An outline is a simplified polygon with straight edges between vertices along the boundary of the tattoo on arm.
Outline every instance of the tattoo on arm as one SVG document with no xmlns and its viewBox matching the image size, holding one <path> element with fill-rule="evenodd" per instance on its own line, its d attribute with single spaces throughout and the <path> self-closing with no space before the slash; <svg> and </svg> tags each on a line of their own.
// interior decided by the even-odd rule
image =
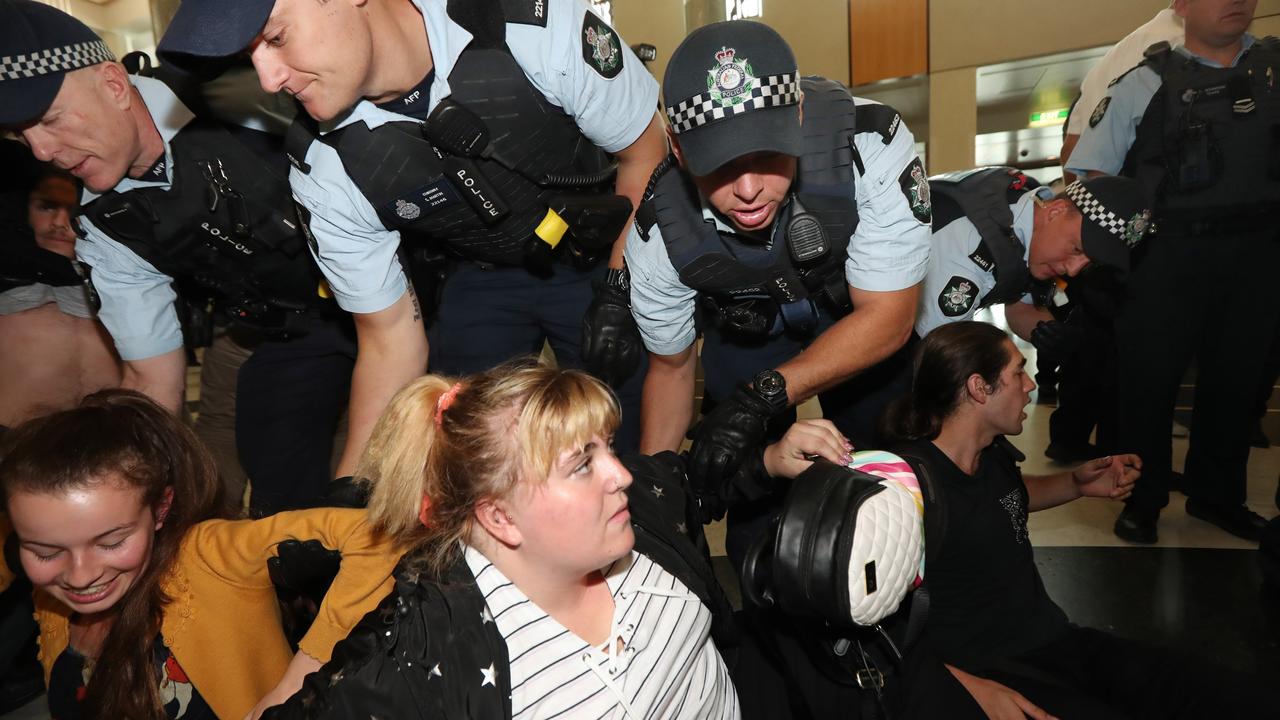
<svg viewBox="0 0 1280 720">
<path fill-rule="evenodd" d="M 407 290 L 413 306 L 414 318 L 413 316 L 414 321 L 420 321 L 422 318 L 422 314 L 419 301 L 412 283 L 409 283 Z"/>
</svg>

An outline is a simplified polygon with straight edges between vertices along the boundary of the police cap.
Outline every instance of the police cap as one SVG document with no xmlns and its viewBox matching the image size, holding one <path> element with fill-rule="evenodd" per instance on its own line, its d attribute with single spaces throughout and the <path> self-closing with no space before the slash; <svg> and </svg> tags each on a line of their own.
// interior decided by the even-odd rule
<svg viewBox="0 0 1280 720">
<path fill-rule="evenodd" d="M 668 119 L 678 139 L 688 170 L 695 175 L 707 175 L 728 162 L 749 153 L 767 151 L 799 156 L 803 150 L 798 107 L 801 97 L 797 64 L 792 50 L 775 30 L 758 22 L 739 20 L 715 23 L 697 29 L 687 37 L 673 53 L 663 80 L 663 95 Z"/>
<path fill-rule="evenodd" d="M 157 54 L 163 62 L 190 70 L 203 59 L 227 57 L 238 53 L 248 47 L 263 28 L 275 4 L 275 0 L 182 0 L 169 26 L 157 47 Z"/>
<path fill-rule="evenodd" d="M 1132 179 L 1113 176 L 1100 176 L 1074 182 L 1065 189 L 1064 193 L 1082 214 L 1081 239 L 1083 251 L 1091 262 L 1127 271 L 1130 253 L 1152 228 L 1150 209 L 1140 185 Z"/>
<path fill-rule="evenodd" d="M 58 94 L 66 73 L 115 59 L 108 47 L 96 33 L 79 20 L 51 6 L 32 0 L 0 0 L 0 125 L 14 126 L 37 119 L 46 112 Z"/>
</svg>

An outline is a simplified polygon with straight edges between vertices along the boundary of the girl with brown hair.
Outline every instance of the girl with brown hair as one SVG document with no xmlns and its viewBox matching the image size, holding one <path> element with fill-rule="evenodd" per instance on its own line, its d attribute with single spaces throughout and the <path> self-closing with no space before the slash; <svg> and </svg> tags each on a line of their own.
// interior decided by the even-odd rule
<svg viewBox="0 0 1280 720">
<path fill-rule="evenodd" d="M 33 586 L 51 714 L 61 720 L 79 717 L 139 720 L 253 717 L 298 689 L 304 675 L 326 661 L 334 644 L 386 594 L 398 554 L 368 526 L 363 511 L 331 508 L 284 513 L 260 520 L 229 520 L 213 461 L 191 432 L 173 415 L 136 391 L 108 390 L 89 396 L 76 408 L 29 421 L 6 435 L 0 467 L 0 494 L 18 540 L 18 557 Z M 342 554 L 341 568 L 321 606 L 318 617 L 293 654 L 282 630 L 268 563 L 280 542 L 314 540 Z M 0 588 L 7 586 L 13 575 L 0 564 Z"/>
</svg>

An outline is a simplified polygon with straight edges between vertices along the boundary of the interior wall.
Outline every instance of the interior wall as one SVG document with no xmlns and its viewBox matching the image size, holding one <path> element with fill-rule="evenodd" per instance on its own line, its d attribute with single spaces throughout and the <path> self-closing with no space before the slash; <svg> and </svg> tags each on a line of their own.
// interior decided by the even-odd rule
<svg viewBox="0 0 1280 720">
<path fill-rule="evenodd" d="M 1152 18 L 1160 10 L 1168 6 L 1168 0 L 1073 0 L 1069 2 L 1029 2 L 1025 0 L 930 0 L 930 71 L 937 71 L 976 66 L 1112 44 Z M 1269 34 L 1280 30 L 1280 0 L 1258 0 L 1254 33 Z M 982 12 L 974 12 L 980 2 Z"/>
<path fill-rule="evenodd" d="M 646 43 L 654 45 L 657 51 L 657 58 L 647 66 L 660 83 L 672 52 L 685 36 L 686 12 L 683 0 L 613 0 L 612 10 L 614 26 L 625 42 L 631 45 Z"/>
</svg>

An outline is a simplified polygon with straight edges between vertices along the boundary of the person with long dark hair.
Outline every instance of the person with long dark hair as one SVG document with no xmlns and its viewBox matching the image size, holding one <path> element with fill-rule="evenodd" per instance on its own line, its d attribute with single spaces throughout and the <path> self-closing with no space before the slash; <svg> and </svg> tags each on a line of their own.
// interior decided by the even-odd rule
<svg viewBox="0 0 1280 720">
<path fill-rule="evenodd" d="M 910 394 L 893 405 L 885 417 L 886 433 L 899 441 L 894 450 L 909 461 L 926 481 L 927 586 L 930 598 L 929 615 L 911 664 L 918 667 L 942 661 L 949 673 L 916 672 L 929 681 L 909 689 L 907 717 L 1121 718 L 1275 717 L 1275 708 L 1203 659 L 1190 660 L 1104 632 L 1074 625 L 1048 595 L 1035 564 L 1027 526 L 1028 514 L 1087 496 L 1122 500 L 1130 494 L 1143 464 L 1137 455 L 1115 455 L 1091 460 L 1069 471 L 1043 476 L 1022 475 L 1017 463 L 1024 458 L 1004 436 L 1020 434 L 1034 383 L 1025 370 L 1026 360 L 1004 331 L 985 323 L 967 321 L 939 327 L 923 339 L 914 363 Z M 950 694 L 957 680 L 974 702 Z"/>
<path fill-rule="evenodd" d="M 0 497 L 18 539 L 18 557 L 33 586 L 51 714 L 60 720 L 79 718 L 146 720 L 250 717 L 298 689 L 305 674 L 327 660 L 333 646 L 386 594 L 398 555 L 369 525 L 362 510 L 329 508 L 283 513 L 261 520 L 231 520 L 211 458 L 184 423 L 139 392 L 108 389 L 87 397 L 79 407 L 32 420 L 10 431 L 0 449 Z M 312 539 L 342 554 L 341 568 L 312 625 L 293 654 L 284 635 L 268 566 L 281 542 Z M 0 563 L 0 588 L 8 585 L 13 575 Z"/>
</svg>

